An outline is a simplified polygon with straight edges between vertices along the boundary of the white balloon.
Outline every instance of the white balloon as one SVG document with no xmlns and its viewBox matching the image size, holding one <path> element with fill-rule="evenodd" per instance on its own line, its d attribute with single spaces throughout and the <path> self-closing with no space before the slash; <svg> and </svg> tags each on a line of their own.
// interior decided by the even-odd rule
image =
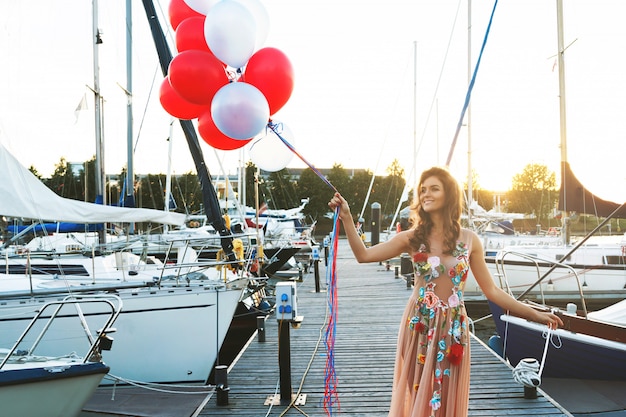
<svg viewBox="0 0 626 417">
<path fill-rule="evenodd" d="M 294 146 L 294 141 L 293 134 L 287 126 L 279 122 L 273 121 L 276 126 L 276 132 L 270 128 L 266 126 L 266 135 L 253 141 L 249 151 L 250 158 L 255 165 L 264 171 L 273 172 L 279 171 L 287 166 L 293 157 L 294 153 L 278 136 L 277 133 L 287 141 L 290 145 Z"/>
<path fill-rule="evenodd" d="M 265 7 L 260 0 L 233 0 L 241 4 L 249 10 L 254 18 L 256 25 L 256 33 L 255 50 L 262 48 L 266 40 L 269 33 L 270 17 Z"/>
<path fill-rule="evenodd" d="M 190 8 L 195 11 L 201 14 L 206 16 L 211 7 L 221 0 L 184 0 L 185 4 Z"/>
<path fill-rule="evenodd" d="M 231 138 L 241 140 L 246 140 L 252 138 L 263 131 L 269 119 L 269 105 L 266 98 L 260 90 L 250 84 L 243 82 L 232 82 L 220 88 L 214 96 L 211 105 L 211 115 L 216 126 L 223 134 Z"/>
<path fill-rule="evenodd" d="M 204 33 L 207 44 L 215 56 L 224 63 L 234 68 L 242 68 L 254 52 L 256 37 L 256 24 L 254 16 L 246 7 L 234 0 L 222 0 L 210 9 L 205 18 Z"/>
</svg>

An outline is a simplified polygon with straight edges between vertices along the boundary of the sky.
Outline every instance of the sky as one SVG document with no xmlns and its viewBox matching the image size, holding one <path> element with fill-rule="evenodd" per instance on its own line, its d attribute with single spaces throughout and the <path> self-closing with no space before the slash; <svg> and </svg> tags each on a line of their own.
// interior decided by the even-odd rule
<svg viewBox="0 0 626 417">
<path fill-rule="evenodd" d="M 495 2 L 478 0 L 471 1 L 471 31 L 468 24 L 468 0 L 390 0 L 382 2 L 347 0 L 261 0 L 271 20 L 265 45 L 281 49 L 294 67 L 295 85 L 288 103 L 272 117 L 290 127 L 295 150 L 315 167 L 365 168 L 382 175 L 394 159 L 399 161 L 410 181 L 425 168 L 446 163 L 468 88 L 469 74 L 474 71 Z M 26 2 L 0 1 L 0 142 L 26 166 L 33 166 L 46 177 L 63 156 L 69 162 L 83 162 L 95 154 L 93 102 L 92 0 L 33 0 Z M 559 178 L 559 94 L 557 60 L 556 1 L 541 0 L 499 0 L 471 95 L 470 117 L 464 118 L 449 168 L 460 182 L 466 181 L 470 161 L 481 189 L 508 191 L 513 177 L 531 163 L 547 165 Z M 621 123 L 626 112 L 626 79 L 622 65 L 626 62 L 626 3 L 621 0 L 564 0 L 564 12 L 567 136 L 567 157 L 577 177 L 596 195 L 615 202 L 626 202 L 626 133 Z M 133 0 L 133 133 L 135 174 L 166 173 L 169 159 L 176 175 L 195 170 L 184 136 L 159 103 L 158 90 L 162 77 L 141 0 Z M 118 174 L 127 163 L 125 0 L 100 0 L 98 19 L 103 41 L 99 51 L 100 86 L 104 100 L 105 171 Z M 233 151 L 218 151 L 203 143 L 203 153 L 212 177 L 236 173 L 237 167 L 249 160 L 246 147 Z M 167 17 L 168 0 L 154 0 L 174 49 L 173 33 Z M 286 168 L 303 168 L 307 165 L 295 155 Z M 75 112 L 82 98 L 87 97 L 88 110 Z M 171 136 L 172 153 L 167 152 Z"/>
</svg>

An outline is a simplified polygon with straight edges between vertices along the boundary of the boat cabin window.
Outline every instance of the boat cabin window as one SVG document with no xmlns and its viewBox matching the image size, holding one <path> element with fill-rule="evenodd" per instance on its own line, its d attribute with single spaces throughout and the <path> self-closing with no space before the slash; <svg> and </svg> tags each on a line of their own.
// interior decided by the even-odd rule
<svg viewBox="0 0 626 417">
<path fill-rule="evenodd" d="M 30 273 L 34 275 L 57 275 L 59 276 L 66 275 L 90 276 L 88 272 L 82 265 L 69 265 L 47 264 L 32 264 L 30 267 Z M 8 274 L 14 274 L 27 275 L 27 265 L 10 264 L 8 268 Z"/>
<path fill-rule="evenodd" d="M 610 255 L 606 255 L 604 256 L 603 257 L 605 266 L 606 265 L 622 265 L 626 264 L 626 256 Z"/>
</svg>

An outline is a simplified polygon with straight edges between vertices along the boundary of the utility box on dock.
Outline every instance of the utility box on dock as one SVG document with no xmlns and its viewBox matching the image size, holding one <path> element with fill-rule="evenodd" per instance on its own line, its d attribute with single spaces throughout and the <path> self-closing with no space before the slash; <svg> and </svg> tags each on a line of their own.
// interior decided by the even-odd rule
<svg viewBox="0 0 626 417">
<path fill-rule="evenodd" d="M 276 316 L 277 320 L 281 320 L 294 321 L 297 316 L 297 298 L 296 283 L 292 282 L 280 282 L 275 285 L 276 305 Z"/>
</svg>

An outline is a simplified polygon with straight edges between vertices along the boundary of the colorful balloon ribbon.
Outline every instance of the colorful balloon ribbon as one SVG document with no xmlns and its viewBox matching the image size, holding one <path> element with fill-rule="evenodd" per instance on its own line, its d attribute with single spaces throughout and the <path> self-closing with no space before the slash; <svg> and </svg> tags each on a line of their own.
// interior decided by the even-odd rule
<svg viewBox="0 0 626 417">
<path fill-rule="evenodd" d="M 325 390 L 323 403 L 324 409 L 327 415 L 332 416 L 334 408 L 340 409 L 339 398 L 337 388 L 337 380 L 335 368 L 335 342 L 337 311 L 337 286 L 336 265 L 338 238 L 340 226 L 339 219 L 339 206 L 334 213 L 329 256 L 329 267 L 326 271 L 326 278 L 328 290 L 328 322 L 326 323 L 325 340 L 325 346 L 327 352 L 325 370 Z M 283 130 L 280 124 L 269 121 L 268 126 L 293 153 L 297 156 L 308 166 L 331 188 L 337 193 L 337 190 L 324 175 L 301 155 L 296 150 L 280 133 Z"/>
<path fill-rule="evenodd" d="M 275 123 L 271 121 L 268 124 L 268 126 L 278 137 L 283 143 L 315 173 L 331 188 L 336 192 L 338 191 L 323 174 L 314 166 L 305 159 L 280 133 L 279 131 L 282 131 L 282 127 L 279 123 Z"/>
<path fill-rule="evenodd" d="M 338 239 L 340 226 L 339 219 L 339 207 L 335 211 L 333 219 L 333 228 L 331 236 L 329 258 L 329 267 L 326 271 L 326 277 L 328 292 L 328 308 L 329 312 L 325 335 L 325 344 L 327 352 L 325 371 L 325 380 L 324 409 L 327 415 L 332 416 L 334 408 L 340 409 L 339 398 L 337 388 L 337 378 L 335 368 L 335 341 L 338 303 L 337 300 L 337 283 L 336 266 Z"/>
</svg>

